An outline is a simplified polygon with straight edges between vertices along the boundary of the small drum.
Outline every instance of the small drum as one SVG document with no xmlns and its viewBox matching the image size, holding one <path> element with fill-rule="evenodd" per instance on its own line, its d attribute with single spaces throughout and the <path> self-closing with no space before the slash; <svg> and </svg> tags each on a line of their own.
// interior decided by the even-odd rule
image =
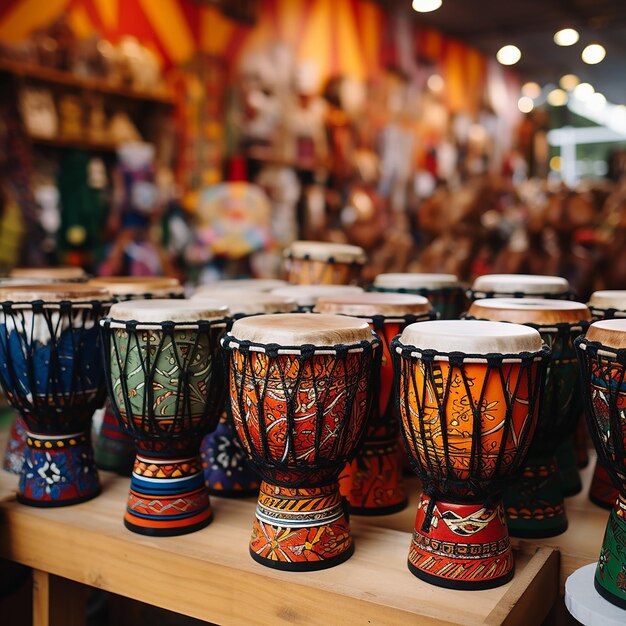
<svg viewBox="0 0 626 626">
<path fill-rule="evenodd" d="M 131 438 L 122 431 L 108 401 L 106 401 L 102 421 L 95 444 L 95 458 L 97 466 L 102 470 L 114 471 L 123 476 L 131 476 L 135 455 L 135 447 Z M 108 290 L 116 301 L 125 301 L 142 299 L 165 298 L 184 298 L 184 290 L 177 278 L 165 277 L 111 276 L 90 279 L 88 283 Z"/>
<path fill-rule="evenodd" d="M 593 292 L 588 303 L 594 321 L 606 319 L 617 319 L 626 317 L 626 290 L 604 290 Z M 609 510 L 613 508 L 618 492 L 615 488 L 609 474 L 598 458 L 595 466 L 589 491 L 589 499 L 596 505 Z"/>
<path fill-rule="evenodd" d="M 590 321 L 590 314 L 586 305 L 577 302 L 543 299 L 496 299 L 476 300 L 471 306 L 468 313 L 469 318 L 525 324 L 537 330 L 546 344 L 552 350 L 552 357 L 547 371 L 541 410 L 534 439 L 520 479 L 508 487 L 504 495 L 504 503 L 509 531 L 512 536 L 541 538 L 560 534 L 567 529 L 567 519 L 562 488 L 555 457 L 556 451 L 560 444 L 573 434 L 583 407 L 579 383 L 579 369 L 573 342 L 587 327 Z"/>
<path fill-rule="evenodd" d="M 392 343 L 396 367 L 396 381 L 402 430 L 411 461 L 424 486 L 418 508 L 408 562 L 409 570 L 419 578 L 436 585 L 456 589 L 485 589 L 501 585 L 512 578 L 514 565 L 501 497 L 509 478 L 521 470 L 535 430 L 539 411 L 539 400 L 549 354 L 536 330 L 521 325 L 482 321 L 431 321 L 409 325 Z"/>
<path fill-rule="evenodd" d="M 318 300 L 323 297 L 333 297 L 343 295 L 351 295 L 365 292 L 361 287 L 348 285 L 292 285 L 273 290 L 271 293 L 282 297 L 295 300 L 298 306 L 300 312 L 311 312 Z"/>
<path fill-rule="evenodd" d="M 465 309 L 465 291 L 454 274 L 402 273 L 386 273 L 377 275 L 372 286 L 372 291 L 385 292 L 394 292 L 416 294 L 427 298 L 431 303 L 433 307 L 439 314 L 441 319 L 458 319 Z"/>
<path fill-rule="evenodd" d="M 16 278 L 29 279 L 45 282 L 52 280 L 56 281 L 75 282 L 73 281 L 81 282 L 86 281 L 88 277 L 85 271 L 79 267 L 64 266 L 62 267 L 23 267 L 13 268 L 10 273 L 10 277 Z"/>
<path fill-rule="evenodd" d="M 345 285 L 359 282 L 361 270 L 366 261 L 365 251 L 360 246 L 315 241 L 295 241 L 285 251 L 286 269 L 289 283 L 305 285 Z"/>
<path fill-rule="evenodd" d="M 225 497 L 245 497 L 259 494 L 260 479 L 256 471 L 251 467 L 237 438 L 231 422 L 224 411 L 215 430 L 204 437 L 200 450 L 205 480 L 209 493 Z M 294 312 L 298 309 L 295 301 L 268 293 L 239 291 L 234 289 L 213 292 L 211 300 L 228 306 L 231 320 L 253 315 Z M 192 296 L 192 302 L 205 300 L 206 296 L 202 293 Z"/>
<path fill-rule="evenodd" d="M 275 289 L 286 286 L 287 282 L 283 280 L 257 278 L 259 279 L 246 279 L 222 280 L 211 283 L 201 284 L 196 287 L 196 294 L 208 297 L 212 297 L 212 293 L 215 289 L 221 292 L 228 290 L 256 292 L 269 292 Z"/>
<path fill-rule="evenodd" d="M 244 318 L 236 321 L 222 343 L 228 355 L 232 420 L 243 448 L 263 478 L 250 545 L 251 557 L 266 566 L 284 570 L 307 571 L 327 568 L 345 561 L 353 552 L 354 548 L 337 481 L 339 473 L 355 452 L 362 438 L 372 403 L 371 385 L 376 354 L 380 344 L 366 321 L 350 317 L 327 315 L 285 314 Z"/>
<path fill-rule="evenodd" d="M 609 518 L 595 574 L 594 585 L 599 594 L 614 604 L 626 610 L 626 319 L 601 320 L 592 324 L 584 337 L 579 337 L 575 342 L 581 369 L 583 392 L 588 423 L 600 461 L 610 475 L 618 494 Z"/>
<path fill-rule="evenodd" d="M 339 478 L 340 492 L 350 503 L 350 512 L 361 515 L 384 515 L 403 510 L 408 502 L 406 489 L 402 477 L 402 466 L 399 447 L 399 425 L 395 412 L 395 403 L 391 399 L 393 380 L 393 366 L 390 351 L 391 340 L 409 324 L 419 321 L 434 319 L 436 315 L 427 299 L 417 295 L 386 293 L 363 293 L 349 296 L 338 296 L 331 298 L 320 298 L 314 310 L 319 313 L 347 315 L 366 319 L 381 340 L 382 346 L 382 356 L 380 368 L 374 380 L 374 409 L 368 425 L 364 441 L 356 457 L 346 465 Z"/>
<path fill-rule="evenodd" d="M 201 439 L 217 422 L 224 399 L 221 393 L 223 373 L 218 357 L 219 339 L 226 325 L 227 307 L 177 300 L 163 300 L 155 299 L 124 302 L 113 305 L 109 317 L 101 322 L 103 333 L 109 400 L 123 430 L 134 439 L 137 449 L 124 522 L 127 528 L 140 534 L 164 536 L 186 534 L 206 526 L 213 518 L 198 451 Z"/>
<path fill-rule="evenodd" d="M 555 299 L 573 299 L 573 295 L 568 281 L 564 278 L 556 276 L 541 276 L 521 274 L 488 274 L 476 278 L 471 288 L 467 293 L 468 298 L 472 301 L 484 298 L 504 298 L 508 297 L 521 298 L 529 297 Z"/>
<path fill-rule="evenodd" d="M 10 404 L 19 411 L 26 425 L 27 441 L 18 494 L 19 501 L 35 506 L 54 507 L 82 502 L 99 495 L 100 485 L 91 447 L 90 425 L 93 413 L 104 401 L 105 387 L 97 322 L 110 309 L 110 296 L 106 290 L 75 283 L 58 283 L 54 285 L 40 285 L 0 288 L 0 381 Z"/>
</svg>

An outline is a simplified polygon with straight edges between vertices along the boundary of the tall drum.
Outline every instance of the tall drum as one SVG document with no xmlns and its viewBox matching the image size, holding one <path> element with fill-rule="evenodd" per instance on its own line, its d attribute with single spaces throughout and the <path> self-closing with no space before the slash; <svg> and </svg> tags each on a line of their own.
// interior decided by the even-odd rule
<svg viewBox="0 0 626 626">
<path fill-rule="evenodd" d="M 542 406 L 534 439 L 520 480 L 510 486 L 504 494 L 504 503 L 510 535 L 522 537 L 548 537 L 562 533 L 568 528 L 563 492 L 555 458 L 556 451 L 560 444 L 573 434 L 579 416 L 583 408 L 579 383 L 579 369 L 573 342 L 587 327 L 590 321 L 590 313 L 586 305 L 577 302 L 545 299 L 518 299 L 496 298 L 475 301 L 469 309 L 469 318 L 524 324 L 536 329 L 552 352 L 552 357 L 547 370 Z"/>
<path fill-rule="evenodd" d="M 361 247 L 351 245 L 312 241 L 296 241 L 291 244 L 289 248 L 285 250 L 285 259 L 288 281 L 293 284 L 311 285 L 322 284 L 329 285 L 334 284 L 345 285 L 359 282 L 362 267 L 366 260 L 365 252 Z"/>
<path fill-rule="evenodd" d="M 454 274 L 408 273 L 384 273 L 375 277 L 371 290 L 381 292 L 394 292 L 419 295 L 427 298 L 438 313 L 441 319 L 458 319 L 465 309 L 465 291 Z"/>
<path fill-rule="evenodd" d="M 222 388 L 223 374 L 218 355 L 219 339 L 226 326 L 227 307 L 176 300 L 141 300 L 117 303 L 111 307 L 110 316 L 101 321 L 109 398 L 112 408 L 125 432 L 133 438 L 137 447 L 124 522 L 127 528 L 140 534 L 164 536 L 185 534 L 206 526 L 212 518 L 209 496 L 205 486 L 199 454 L 200 439 L 217 423 L 223 402 Z"/>
<path fill-rule="evenodd" d="M 596 321 L 589 328 L 585 336 L 576 339 L 576 347 L 581 366 L 582 384 L 589 426 L 599 458 L 612 479 L 618 495 L 610 514 L 595 574 L 594 585 L 599 594 L 614 604 L 626 610 L 626 319 Z"/>
<path fill-rule="evenodd" d="M 231 411 L 235 427 L 244 449 L 263 478 L 250 543 L 250 554 L 258 563 L 278 569 L 300 571 L 324 569 L 343 562 L 353 553 L 354 547 L 337 480 L 339 473 L 355 452 L 362 438 L 372 403 L 371 385 L 376 352 L 381 344 L 364 320 L 341 316 L 301 314 L 255 316 L 237 320 L 222 342 L 229 358 Z"/>
<path fill-rule="evenodd" d="M 107 401 L 105 405 L 100 428 L 97 435 L 94 452 L 97 466 L 101 469 L 113 471 L 125 476 L 130 476 L 134 462 L 135 448 L 131 438 L 123 432 Z M 116 301 L 122 301 L 159 298 L 184 298 L 184 290 L 177 278 L 159 277 L 111 276 L 91 279 L 88 284 L 107 289 Z"/>
<path fill-rule="evenodd" d="M 456 589 L 484 589 L 502 585 L 513 577 L 514 565 L 501 497 L 507 483 L 523 466 L 536 426 L 539 410 L 539 400 L 549 353 L 536 330 L 520 325 L 481 321 L 432 321 L 409 325 L 391 344 L 396 356 L 396 380 L 402 429 L 411 461 L 424 486 L 417 512 L 408 561 L 409 570 L 421 579 L 436 585 Z"/>
<path fill-rule="evenodd" d="M 363 443 L 358 454 L 342 471 L 339 480 L 341 494 L 349 501 L 351 513 L 362 515 L 385 515 L 405 509 L 408 501 L 403 479 L 399 446 L 399 425 L 395 410 L 395 403 L 392 399 L 393 367 L 390 351 L 390 341 L 408 325 L 419 321 L 432 320 L 436 315 L 427 299 L 416 295 L 388 293 L 365 293 L 353 295 L 319 299 L 315 309 L 317 313 L 347 315 L 365 319 L 382 341 L 382 359 L 373 384 L 374 396 L 374 406 Z"/>
<path fill-rule="evenodd" d="M 88 500 L 101 492 L 91 447 L 90 426 L 93 413 L 104 402 L 105 388 L 97 324 L 111 306 L 108 291 L 73 283 L 58 283 L 53 285 L 40 285 L 0 288 L 0 381 L 10 404 L 18 410 L 26 425 L 26 447 L 17 499 L 26 504 L 49 507 L 68 505 Z"/>
<path fill-rule="evenodd" d="M 224 409 L 215 430 L 204 437 L 200 449 L 205 480 L 210 493 L 225 497 L 245 497 L 259 494 L 260 478 L 257 472 L 251 467 L 237 438 L 231 421 L 227 417 L 227 413 Z M 212 294 L 211 301 L 227 305 L 232 320 L 253 315 L 295 312 L 297 308 L 295 301 L 268 293 L 252 293 L 231 289 L 220 291 L 216 289 Z M 191 297 L 193 302 L 200 302 L 207 298 L 203 291 Z M 229 329 L 233 322 L 229 322 Z"/>
</svg>

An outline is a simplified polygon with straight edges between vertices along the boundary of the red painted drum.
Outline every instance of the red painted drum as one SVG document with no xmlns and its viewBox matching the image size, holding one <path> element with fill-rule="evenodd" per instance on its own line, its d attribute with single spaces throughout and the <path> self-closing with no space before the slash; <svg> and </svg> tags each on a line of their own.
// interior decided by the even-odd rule
<svg viewBox="0 0 626 626">
<path fill-rule="evenodd" d="M 391 340 L 409 324 L 419 321 L 432 320 L 436 315 L 427 299 L 421 296 L 392 293 L 365 293 L 319 299 L 315 311 L 320 313 L 349 315 L 367 320 L 382 341 L 382 356 L 380 368 L 374 381 L 374 410 L 370 420 L 362 447 L 357 455 L 342 471 L 339 481 L 341 494 L 349 501 L 351 513 L 362 515 L 385 515 L 405 509 L 408 501 L 402 474 L 402 466 L 399 445 L 399 426 L 395 409 L 395 401 L 391 399 L 393 382 L 393 366 L 390 350 Z"/>
<path fill-rule="evenodd" d="M 354 547 L 339 491 L 338 474 L 360 445 L 372 404 L 371 384 L 379 342 L 366 321 L 346 316 L 299 314 L 251 316 L 237 320 L 221 342 L 229 358 L 230 397 L 233 423 L 244 450 L 263 478 L 250 545 L 250 554 L 256 561 L 272 568 L 295 571 L 308 571 L 329 568 L 351 557 Z"/>
<path fill-rule="evenodd" d="M 289 282 L 293 284 L 310 285 L 330 285 L 334 284 L 345 285 L 359 282 L 362 267 L 366 260 L 365 251 L 357 246 L 315 241 L 296 241 L 291 244 L 289 248 L 285 250 L 285 263 Z"/>
<path fill-rule="evenodd" d="M 501 497 L 506 484 L 523 466 L 537 422 L 541 389 L 549 354 L 536 330 L 521 325 L 482 321 L 430 321 L 410 325 L 391 343 L 395 356 L 401 425 L 410 458 L 425 487 L 419 503 L 407 566 L 418 578 L 439 586 L 471 590 L 492 588 L 504 584 L 513 577 L 514 565 Z"/>
</svg>

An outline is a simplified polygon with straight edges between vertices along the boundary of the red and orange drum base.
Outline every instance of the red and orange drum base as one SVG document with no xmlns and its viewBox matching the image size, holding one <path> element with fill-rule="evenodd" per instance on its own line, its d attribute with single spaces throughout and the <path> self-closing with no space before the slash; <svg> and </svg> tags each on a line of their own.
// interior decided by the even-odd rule
<svg viewBox="0 0 626 626">
<path fill-rule="evenodd" d="M 205 485 L 200 458 L 194 457 L 183 459 L 156 459 L 137 455 L 133 469 L 124 523 L 128 529 L 139 534 L 154 536 L 171 536 L 187 534 L 207 526 L 211 521 L 213 516 L 208 493 Z"/>
<path fill-rule="evenodd" d="M 268 567 L 289 571 L 312 571 L 330 568 L 347 560 L 355 552 L 348 519 L 344 511 L 338 485 L 332 484 L 320 487 L 293 488 L 274 485 L 262 481 L 250 545 L 250 554 L 254 560 Z"/>
<path fill-rule="evenodd" d="M 417 577 L 429 583 L 442 587 L 460 590 L 482 590 L 501 586 L 512 579 L 514 572 L 514 562 L 503 509 L 501 501 L 489 506 L 482 504 L 457 504 L 438 500 L 434 503 L 429 496 L 423 494 L 418 507 L 408 561 L 408 568 Z"/>
</svg>

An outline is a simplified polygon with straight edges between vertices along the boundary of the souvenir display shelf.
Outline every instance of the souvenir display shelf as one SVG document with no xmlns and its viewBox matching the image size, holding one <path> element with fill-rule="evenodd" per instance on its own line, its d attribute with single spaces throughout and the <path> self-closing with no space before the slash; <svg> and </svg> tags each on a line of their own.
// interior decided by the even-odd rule
<svg viewBox="0 0 626 626">
<path fill-rule="evenodd" d="M 129 480 L 102 472 L 103 495 L 77 506 L 51 510 L 22 506 L 14 500 L 15 477 L 0 470 L 0 556 L 33 567 L 33 626 L 84 625 L 84 607 L 87 585 L 217 624 L 318 624 L 343 623 L 396 624 L 501 624 L 514 625 L 539 624 L 547 617 L 557 597 L 558 555 L 553 549 L 524 543 L 515 550 L 516 574 L 511 582 L 493 590 L 470 592 L 446 590 L 419 581 L 407 570 L 406 559 L 410 533 L 384 528 L 353 518 L 352 527 L 357 549 L 353 557 L 338 567 L 311 573 L 289 573 L 265 568 L 249 558 L 248 545 L 255 504 L 254 499 L 238 501 L 212 497 L 216 520 L 205 530 L 184 536 L 155 539 L 126 531 L 122 523 Z"/>
</svg>

